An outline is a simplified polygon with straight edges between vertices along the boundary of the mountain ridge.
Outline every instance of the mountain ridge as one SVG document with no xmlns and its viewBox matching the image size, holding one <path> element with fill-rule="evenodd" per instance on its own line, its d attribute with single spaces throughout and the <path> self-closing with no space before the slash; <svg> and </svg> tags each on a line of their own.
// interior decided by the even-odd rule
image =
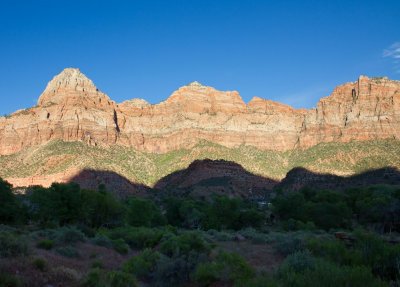
<svg viewBox="0 0 400 287">
<path fill-rule="evenodd" d="M 163 153 L 174 150 L 193 147 L 201 140 L 213 142 L 230 148 L 247 145 L 263 150 L 285 151 L 297 148 L 304 149 L 323 142 L 347 142 L 355 140 L 399 139 L 400 132 L 400 82 L 383 78 L 369 78 L 363 75 L 356 81 L 336 87 L 330 96 L 321 99 L 313 110 L 296 109 L 284 104 L 256 97 L 246 104 L 237 91 L 220 91 L 196 82 L 180 88 L 159 104 L 152 105 L 140 99 L 117 104 L 98 89 L 79 69 L 67 68 L 51 80 L 38 100 L 38 106 L 17 112 L 6 118 L 0 117 L 0 155 L 12 154 L 27 147 L 44 144 L 52 140 L 81 141 L 89 145 L 109 147 L 116 145 L 131 147 L 145 152 Z"/>
</svg>

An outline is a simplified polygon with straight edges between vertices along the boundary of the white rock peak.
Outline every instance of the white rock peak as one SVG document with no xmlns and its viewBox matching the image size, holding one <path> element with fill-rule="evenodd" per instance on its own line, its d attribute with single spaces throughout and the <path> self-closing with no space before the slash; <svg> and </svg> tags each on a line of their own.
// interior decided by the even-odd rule
<svg viewBox="0 0 400 287">
<path fill-rule="evenodd" d="M 57 75 L 47 84 L 46 88 L 43 92 L 38 101 L 38 106 L 49 102 L 57 103 L 62 98 L 72 93 L 93 94 L 97 94 L 98 90 L 92 81 L 77 68 L 65 68 L 62 72 Z"/>
</svg>

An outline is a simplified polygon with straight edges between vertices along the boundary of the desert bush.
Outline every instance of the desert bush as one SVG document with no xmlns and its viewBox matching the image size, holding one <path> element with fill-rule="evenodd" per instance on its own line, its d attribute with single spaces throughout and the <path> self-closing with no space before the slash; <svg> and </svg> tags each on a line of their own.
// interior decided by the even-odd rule
<svg viewBox="0 0 400 287">
<path fill-rule="evenodd" d="M 314 222 L 310 221 L 304 222 L 291 218 L 289 219 L 281 222 L 281 224 L 284 230 L 288 231 L 305 230 L 313 231 L 317 229 L 317 228 Z"/>
<path fill-rule="evenodd" d="M 121 254 L 127 254 L 129 251 L 129 245 L 122 239 L 115 239 L 117 240 L 113 240 L 112 242 L 114 250 Z"/>
<path fill-rule="evenodd" d="M 91 270 L 83 280 L 82 286 L 87 287 L 134 287 L 138 286 L 136 279 L 132 275 L 119 271 L 115 271 L 105 272 L 97 268 Z"/>
<path fill-rule="evenodd" d="M 91 267 L 94 268 L 103 269 L 103 267 L 104 267 L 102 262 L 99 260 L 95 260 L 97 261 L 92 262 Z"/>
<path fill-rule="evenodd" d="M 329 287 L 344 286 L 361 287 L 365 286 L 378 287 L 388 286 L 389 285 L 374 276 L 368 268 L 360 266 L 341 266 L 329 261 L 318 259 L 313 266 L 297 273 L 294 269 L 288 268 L 288 264 L 282 264 L 284 269 L 278 271 L 280 283 L 284 286 L 302 287 L 315 286 L 325 286 Z"/>
<path fill-rule="evenodd" d="M 295 252 L 304 249 L 304 243 L 302 238 L 293 234 L 287 234 L 283 235 L 280 235 L 274 243 L 274 246 L 279 253 L 285 256 L 286 256 Z"/>
<path fill-rule="evenodd" d="M 311 252 L 307 250 L 302 250 L 304 251 L 298 251 L 287 256 L 285 260 L 280 267 L 280 272 L 287 272 L 287 270 L 293 271 L 296 272 L 305 272 L 305 271 L 310 269 L 314 269 L 316 261 L 314 257 L 312 256 Z"/>
<path fill-rule="evenodd" d="M 62 227 L 58 229 L 54 230 L 54 232 L 53 236 L 56 242 L 60 244 L 75 244 L 79 242 L 85 242 L 86 240 L 86 236 L 79 230 L 75 227 L 70 226 L 68 227 Z"/>
<path fill-rule="evenodd" d="M 380 236 L 372 233 L 359 230 L 355 234 L 356 239 L 353 254 L 353 264 L 369 266 L 373 272 L 373 273 L 382 278 L 389 280 L 400 280 L 400 245 L 392 245 L 383 240 Z"/>
<path fill-rule="evenodd" d="M 311 238 L 306 241 L 305 245 L 307 249 L 311 251 L 315 256 L 321 257 L 339 264 L 344 264 L 348 265 L 353 263 L 352 262 L 356 260 L 356 255 L 352 251 L 347 249 L 344 243 L 338 240 L 334 239 L 327 239 Z"/>
<path fill-rule="evenodd" d="M 49 239 L 43 239 L 38 242 L 36 246 L 39 248 L 43 249 L 48 250 L 52 249 L 54 246 L 54 241 Z"/>
<path fill-rule="evenodd" d="M 22 236 L 18 236 L 10 232 L 0 232 L 0 257 L 10 257 L 23 256 L 28 254 L 28 245 L 24 237 Z"/>
<path fill-rule="evenodd" d="M 18 287 L 23 286 L 23 283 L 21 279 L 13 275 L 5 273 L 6 272 L 0 272 L 0 286 L 3 287 Z"/>
<path fill-rule="evenodd" d="M 202 286 L 208 286 L 214 282 L 218 282 L 219 281 L 229 283 L 240 286 L 252 278 L 255 274 L 255 272 L 245 260 L 237 254 L 233 253 L 220 252 L 214 261 L 206 263 L 199 264 L 195 272 L 193 277 L 196 282 Z"/>
<path fill-rule="evenodd" d="M 63 246 L 65 247 L 60 247 L 55 250 L 57 253 L 65 257 L 72 258 L 76 258 L 80 257 L 80 255 L 77 249 L 71 246 Z"/>
<path fill-rule="evenodd" d="M 112 239 L 122 239 L 133 248 L 144 248 L 149 247 L 149 248 L 153 247 L 159 243 L 164 234 L 163 230 L 153 228 L 139 227 L 121 227 L 119 228 L 113 229 L 105 233 Z"/>
<path fill-rule="evenodd" d="M 230 241 L 234 240 L 234 234 L 226 231 L 218 231 L 213 229 L 209 229 L 207 232 L 208 235 L 213 236 L 211 237 L 218 241 Z"/>
<path fill-rule="evenodd" d="M 240 230 L 239 233 L 240 234 L 246 238 L 251 240 L 253 243 L 257 244 L 261 244 L 270 242 L 270 240 L 269 236 L 261 232 L 260 232 L 253 228 L 245 228 L 247 229 Z"/>
<path fill-rule="evenodd" d="M 90 270 L 89 272 L 83 280 L 82 285 L 82 286 L 87 287 L 107 287 L 107 286 L 104 281 L 104 271 L 97 268 L 94 269 Z"/>
<path fill-rule="evenodd" d="M 32 263 L 36 269 L 37 269 L 43 272 L 47 270 L 48 265 L 46 260 L 43 258 L 35 258 L 32 262 Z"/>
<path fill-rule="evenodd" d="M 123 267 L 123 271 L 133 274 L 139 278 L 150 277 L 150 274 L 153 273 L 157 263 L 161 256 L 159 252 L 149 249 L 145 249 L 138 255 L 133 257 L 126 262 Z"/>
<path fill-rule="evenodd" d="M 81 279 L 81 275 L 77 270 L 73 269 L 63 266 L 60 266 L 53 268 L 51 271 L 54 277 L 55 277 L 60 281 L 70 281 L 77 282 Z"/>
<path fill-rule="evenodd" d="M 91 242 L 92 243 L 96 245 L 108 248 L 112 248 L 113 246 L 113 241 L 107 237 L 103 235 L 99 234 L 98 233 L 95 237 L 90 240 Z"/>
<path fill-rule="evenodd" d="M 205 241 L 201 235 L 202 233 L 189 231 L 179 235 L 173 235 L 164 238 L 160 244 L 160 252 L 168 256 L 187 254 L 191 251 L 194 251 L 200 253 L 205 252 L 209 252 L 210 248 L 209 244 Z"/>
<path fill-rule="evenodd" d="M 136 287 L 139 285 L 138 284 L 135 277 L 129 274 L 119 271 L 110 271 L 112 272 L 108 272 L 106 278 L 107 282 L 110 287 Z"/>
<path fill-rule="evenodd" d="M 161 255 L 158 261 L 155 269 L 153 273 L 153 284 L 156 286 L 183 286 L 190 282 L 190 276 L 198 265 L 207 261 L 208 256 L 203 253 L 199 253 L 195 251 L 191 251 L 186 254 L 175 254 L 170 257 L 163 255 Z"/>
<path fill-rule="evenodd" d="M 281 286 L 278 281 L 271 277 L 266 275 L 260 275 L 258 276 L 257 276 L 248 280 L 245 280 L 242 284 L 242 281 L 240 285 L 238 283 L 237 285 L 241 287 L 243 286 L 250 287 L 276 287 Z"/>
</svg>

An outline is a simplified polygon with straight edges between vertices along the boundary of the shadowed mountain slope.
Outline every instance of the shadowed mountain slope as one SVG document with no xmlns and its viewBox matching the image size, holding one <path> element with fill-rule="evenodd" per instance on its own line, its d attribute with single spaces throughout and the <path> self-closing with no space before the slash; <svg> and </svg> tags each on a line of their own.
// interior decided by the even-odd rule
<svg viewBox="0 0 400 287">
<path fill-rule="evenodd" d="M 312 172 L 304 168 L 293 168 L 280 183 L 275 186 L 275 189 L 288 190 L 298 190 L 304 188 L 318 189 L 341 190 L 352 188 L 363 187 L 382 184 L 391 185 L 398 185 L 400 188 L 400 172 L 397 168 L 389 167 L 369 170 L 362 173 L 346 177 L 329 174 L 324 174 Z"/>
<path fill-rule="evenodd" d="M 183 193 L 198 197 L 210 195 L 210 193 L 229 196 L 252 197 L 260 197 L 264 196 L 266 192 L 270 191 L 278 182 L 274 180 L 253 174 L 246 170 L 240 165 L 233 162 L 222 160 L 207 160 L 197 160 L 192 163 L 185 169 L 177 171 L 159 180 L 154 187 L 157 190 L 170 192 L 173 194 L 181 194 Z"/>
<path fill-rule="evenodd" d="M 108 191 L 112 192 L 120 197 L 125 197 L 131 195 L 146 195 L 151 189 L 144 185 L 135 183 L 130 181 L 126 178 L 114 172 L 109 171 L 86 169 L 84 169 L 74 176 L 67 181 L 70 182 L 74 182 L 79 184 L 82 188 L 92 190 L 97 190 L 100 185 L 104 185 Z"/>
<path fill-rule="evenodd" d="M 48 186 L 53 182 L 64 182 L 84 169 L 112 171 L 123 176 L 132 182 L 149 186 L 153 186 L 164 177 L 176 171 L 185 169 L 193 162 L 198 159 L 225 160 L 239 164 L 246 170 L 256 175 L 278 181 L 282 180 L 290 170 L 296 167 L 303 167 L 315 173 L 326 173 L 344 176 L 349 176 L 371 170 L 390 166 L 400 168 L 400 141 L 394 140 L 386 140 L 384 141 L 369 141 L 361 142 L 321 144 L 306 150 L 296 150 L 285 152 L 262 151 L 252 147 L 244 146 L 237 148 L 228 148 L 208 142 L 203 142 L 190 149 L 184 149 L 163 154 L 142 153 L 131 148 L 126 148 L 117 146 L 113 148 L 92 147 L 80 142 L 72 142 L 54 141 L 42 146 L 29 148 L 17 153 L 6 156 L 0 156 L 0 177 L 6 179 L 15 186 L 43 185 Z"/>
</svg>

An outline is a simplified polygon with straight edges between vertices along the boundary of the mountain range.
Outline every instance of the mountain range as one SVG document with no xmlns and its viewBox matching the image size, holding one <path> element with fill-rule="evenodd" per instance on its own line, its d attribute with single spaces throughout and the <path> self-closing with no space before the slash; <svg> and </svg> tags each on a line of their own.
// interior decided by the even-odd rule
<svg viewBox="0 0 400 287">
<path fill-rule="evenodd" d="M 153 105 L 142 99 L 133 99 L 118 104 L 98 89 L 79 69 L 67 68 L 51 80 L 39 98 L 36 106 L 0 117 L 0 176 L 7 179 L 16 186 L 26 186 L 36 184 L 48 185 L 55 181 L 68 181 L 85 169 L 112 171 L 132 182 L 153 186 L 162 178 L 178 170 L 187 168 L 191 162 L 201 159 L 222 159 L 236 162 L 252 173 L 278 181 L 284 178 L 287 172 L 296 167 L 303 167 L 315 172 L 330 173 L 342 176 L 348 176 L 374 168 L 389 167 L 399 167 L 400 131 L 400 81 L 391 80 L 385 77 L 375 78 L 361 76 L 354 82 L 346 83 L 335 88 L 330 96 L 320 99 L 315 109 L 295 109 L 287 105 L 256 97 L 246 104 L 237 91 L 222 91 L 194 82 L 178 89 L 163 102 Z"/>
</svg>

